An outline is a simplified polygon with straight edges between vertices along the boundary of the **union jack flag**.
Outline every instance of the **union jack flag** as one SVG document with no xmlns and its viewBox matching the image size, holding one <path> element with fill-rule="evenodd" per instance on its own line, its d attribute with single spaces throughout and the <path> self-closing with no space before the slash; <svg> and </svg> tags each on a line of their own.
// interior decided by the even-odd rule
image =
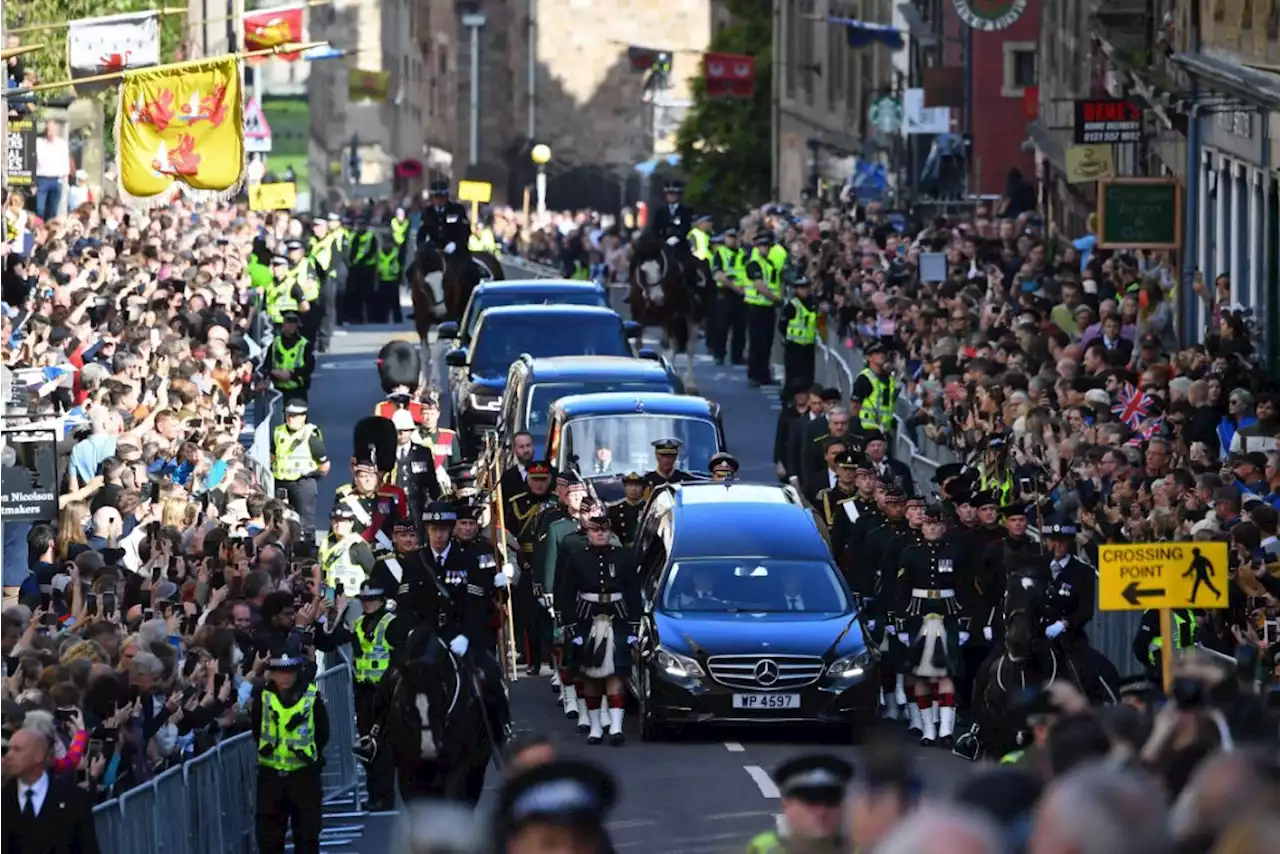
<svg viewBox="0 0 1280 854">
<path fill-rule="evenodd" d="M 1164 416 L 1158 416 L 1156 417 L 1147 419 L 1141 423 L 1141 426 L 1137 428 L 1135 433 L 1126 444 L 1139 447 L 1145 442 L 1151 439 L 1161 431 L 1165 420 Z"/>
<path fill-rule="evenodd" d="M 1151 397 L 1137 388 L 1131 383 L 1126 383 L 1117 395 L 1118 403 L 1112 407 L 1112 412 L 1132 429 L 1136 429 L 1141 422 L 1147 415 L 1152 405 L 1153 401 Z"/>
</svg>

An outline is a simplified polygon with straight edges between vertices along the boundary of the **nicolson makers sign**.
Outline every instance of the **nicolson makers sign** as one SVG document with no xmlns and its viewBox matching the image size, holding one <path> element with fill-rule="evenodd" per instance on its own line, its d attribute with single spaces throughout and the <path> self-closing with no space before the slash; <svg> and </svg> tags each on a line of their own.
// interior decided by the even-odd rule
<svg viewBox="0 0 1280 854">
<path fill-rule="evenodd" d="M 1074 101 L 1074 142 L 1081 145 L 1092 144 L 1136 143 L 1143 139 L 1143 111 L 1130 101 L 1118 99 L 1090 99 Z"/>
</svg>

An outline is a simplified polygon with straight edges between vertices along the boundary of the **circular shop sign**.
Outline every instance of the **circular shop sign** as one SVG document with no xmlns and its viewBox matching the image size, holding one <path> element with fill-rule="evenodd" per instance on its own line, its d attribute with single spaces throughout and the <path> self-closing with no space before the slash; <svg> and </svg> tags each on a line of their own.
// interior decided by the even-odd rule
<svg viewBox="0 0 1280 854">
<path fill-rule="evenodd" d="M 992 31 L 1006 29 L 1019 19 L 1028 5 L 1028 0 L 952 0 L 960 18 L 973 28 L 985 31 Z"/>
</svg>

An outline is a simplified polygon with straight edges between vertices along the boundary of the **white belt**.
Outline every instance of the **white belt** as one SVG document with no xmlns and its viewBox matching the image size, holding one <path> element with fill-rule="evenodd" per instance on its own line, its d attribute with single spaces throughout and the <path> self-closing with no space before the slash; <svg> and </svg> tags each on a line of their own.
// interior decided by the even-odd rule
<svg viewBox="0 0 1280 854">
<path fill-rule="evenodd" d="M 956 594 L 955 589 L 950 589 L 934 590 L 930 589 L 912 588 L 911 593 L 912 598 L 927 599 L 940 599 L 955 598 Z"/>
<path fill-rule="evenodd" d="M 623 597 L 621 593 L 602 594 L 586 593 L 581 593 L 577 595 L 580 600 L 591 603 L 597 603 L 604 604 L 618 602 L 622 601 Z"/>
</svg>

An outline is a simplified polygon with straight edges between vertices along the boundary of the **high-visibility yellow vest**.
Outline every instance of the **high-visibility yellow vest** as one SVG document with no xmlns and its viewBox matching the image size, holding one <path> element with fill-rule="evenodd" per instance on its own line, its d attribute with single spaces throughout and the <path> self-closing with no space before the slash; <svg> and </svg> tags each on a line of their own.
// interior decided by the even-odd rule
<svg viewBox="0 0 1280 854">
<path fill-rule="evenodd" d="M 311 452 L 310 439 L 315 430 L 315 426 L 309 424 L 297 431 L 291 431 L 287 425 L 282 424 L 275 427 L 273 431 L 273 458 L 272 475 L 276 480 L 289 482 L 296 481 L 315 472 L 318 468 L 318 464 Z"/>
<path fill-rule="evenodd" d="M 483 227 L 472 233 L 469 238 L 468 243 L 469 250 L 473 252 L 488 252 L 492 253 L 498 251 L 496 239 L 492 230 L 487 227 Z"/>
<path fill-rule="evenodd" d="M 309 258 L 302 258 L 289 272 L 287 277 L 300 286 L 302 291 L 302 300 L 310 302 L 319 300 L 319 282 L 316 277 L 312 275 Z"/>
<path fill-rule="evenodd" d="M 758 835 L 751 840 L 747 849 L 747 854 L 783 854 L 786 850 L 782 841 L 776 831 L 768 831 Z"/>
<path fill-rule="evenodd" d="M 768 259 L 760 253 L 758 247 L 753 247 L 750 260 L 756 261 L 760 267 L 764 277 L 763 282 L 765 288 L 777 298 L 781 297 L 781 288 L 779 278 L 779 271 L 774 269 Z M 773 302 L 760 291 L 760 283 L 750 282 L 746 290 L 744 301 L 747 305 L 762 306 L 771 306 Z"/>
<path fill-rule="evenodd" d="M 999 764 L 1005 765 L 1008 764 L 1015 764 L 1023 758 L 1025 754 L 1024 750 L 1019 749 L 1011 752 L 1005 755 L 999 760 Z"/>
<path fill-rule="evenodd" d="M 364 576 L 363 568 L 352 562 L 350 555 L 351 548 L 363 539 L 358 535 L 353 533 L 335 540 L 332 534 L 326 536 L 319 546 L 318 551 L 324 582 L 328 587 L 335 588 L 340 581 L 346 590 L 357 590 Z"/>
<path fill-rule="evenodd" d="M 333 254 L 338 235 L 331 231 L 321 238 L 313 240 L 308 256 L 329 274 L 333 271 Z"/>
<path fill-rule="evenodd" d="M 292 347 L 286 348 L 282 337 L 276 337 L 273 346 L 275 351 L 273 365 L 276 370 L 295 371 L 301 366 L 303 351 L 308 339 L 300 335 Z M 275 388 L 285 391 L 301 388 L 303 384 L 302 380 L 296 377 L 292 377 L 287 380 L 274 380 Z"/>
<path fill-rule="evenodd" d="M 353 251 L 351 262 L 353 265 L 368 266 L 376 262 L 375 254 L 376 250 L 376 241 L 373 232 L 365 231 L 355 237 L 352 243 Z"/>
<path fill-rule="evenodd" d="M 862 401 L 859 416 L 859 422 L 863 429 L 871 429 L 880 430 L 888 434 L 892 431 L 894 424 L 894 414 L 897 391 L 897 379 L 891 374 L 887 380 L 883 380 L 869 368 L 864 368 L 859 375 L 868 379 L 872 387 L 872 393 Z"/>
<path fill-rule="evenodd" d="M 300 698 L 291 706 L 286 707 L 274 691 L 264 690 L 261 695 L 262 715 L 259 740 L 258 760 L 260 765 L 281 772 L 296 771 L 316 762 L 318 755 L 315 733 L 314 711 L 318 694 L 315 685 L 309 685 Z"/>
<path fill-rule="evenodd" d="M 406 242 L 410 226 L 409 220 L 393 219 L 391 223 L 391 229 L 393 242 L 398 248 Z"/>
<path fill-rule="evenodd" d="M 296 311 L 299 307 L 299 302 L 292 296 L 292 290 L 295 282 L 291 274 L 287 274 L 280 280 L 273 279 L 265 288 L 265 295 L 268 315 L 273 322 L 277 324 L 282 323 L 282 314 L 286 311 Z"/>
<path fill-rule="evenodd" d="M 776 270 L 780 272 L 786 267 L 789 257 L 787 250 L 780 245 L 775 243 L 770 249 L 767 255 L 770 265 Z"/>
<path fill-rule="evenodd" d="M 787 323 L 785 334 L 786 341 L 794 344 L 811 346 L 816 342 L 818 313 L 811 310 L 798 298 L 792 298 L 791 303 L 796 315 Z"/>
<path fill-rule="evenodd" d="M 1195 618 L 1193 613 L 1188 610 L 1173 610 L 1172 615 L 1174 622 L 1174 642 L 1172 647 L 1176 650 L 1194 646 Z M 1148 643 L 1148 661 L 1153 667 L 1156 663 L 1156 653 L 1164 648 L 1164 640 L 1162 635 L 1157 635 Z"/>
<path fill-rule="evenodd" d="M 377 261 L 379 279 L 384 282 L 399 282 L 401 273 L 400 258 L 398 249 L 394 248 L 388 250 L 379 250 Z"/>
<path fill-rule="evenodd" d="M 710 254 L 710 234 L 699 228 L 694 228 L 689 231 L 687 237 L 692 245 L 692 254 L 697 258 L 704 261 L 709 260 Z"/>
<path fill-rule="evenodd" d="M 987 492 L 993 490 L 998 490 L 1000 494 L 1000 506 L 1005 506 L 1008 502 L 1008 498 L 1013 486 L 1012 474 L 1007 471 L 1002 479 L 988 474 L 983 466 L 979 464 L 980 485 L 980 491 Z"/>
<path fill-rule="evenodd" d="M 362 618 L 356 627 L 360 642 L 357 649 L 352 651 L 355 655 L 356 682 L 378 683 L 385 676 L 390 662 L 390 648 L 386 641 L 386 629 L 394 617 L 392 613 L 385 613 L 375 625 L 371 636 L 366 630 L 367 620 Z"/>
</svg>

